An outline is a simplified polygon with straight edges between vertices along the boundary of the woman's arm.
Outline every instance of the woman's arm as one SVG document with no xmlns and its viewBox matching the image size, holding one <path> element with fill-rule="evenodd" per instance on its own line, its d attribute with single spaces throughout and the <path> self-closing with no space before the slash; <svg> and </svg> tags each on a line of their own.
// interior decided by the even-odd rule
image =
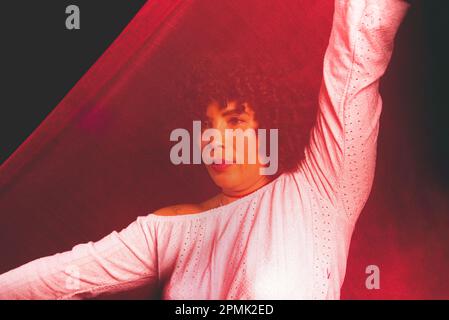
<svg viewBox="0 0 449 320">
<path fill-rule="evenodd" d="M 99 241 L 77 245 L 70 251 L 35 260 L 0 276 L 0 299 L 77 299 L 93 297 L 101 293 L 110 293 L 129 290 L 138 286 L 151 284 L 156 286 L 158 278 L 155 230 L 150 216 L 140 217 L 126 228 L 119 232 L 113 232 Z"/>
<path fill-rule="evenodd" d="M 382 102 L 379 93 L 379 80 L 386 70 L 392 54 L 394 37 L 409 5 L 405 0 L 336 0 L 331 36 L 324 60 L 323 79 L 319 97 L 319 110 L 316 124 L 311 134 L 310 144 L 306 150 L 306 157 L 302 167 L 304 174 L 319 194 L 327 199 L 343 211 L 351 223 L 355 222 L 367 199 L 371 188 L 375 170 L 376 148 Z"/>
</svg>

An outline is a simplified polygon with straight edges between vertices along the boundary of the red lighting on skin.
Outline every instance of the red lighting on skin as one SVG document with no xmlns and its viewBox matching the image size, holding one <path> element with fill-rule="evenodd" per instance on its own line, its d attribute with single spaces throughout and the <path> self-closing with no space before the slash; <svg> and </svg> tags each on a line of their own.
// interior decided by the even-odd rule
<svg viewBox="0 0 449 320">
<path fill-rule="evenodd" d="M 218 172 L 222 172 L 227 170 L 233 163 L 234 162 L 223 158 L 221 159 L 214 159 L 212 164 L 208 165 L 215 171 Z"/>
<path fill-rule="evenodd" d="M 228 169 L 231 165 L 232 164 L 227 164 L 224 163 L 220 164 L 211 164 L 210 167 L 216 171 L 218 172 L 222 172 Z"/>
</svg>

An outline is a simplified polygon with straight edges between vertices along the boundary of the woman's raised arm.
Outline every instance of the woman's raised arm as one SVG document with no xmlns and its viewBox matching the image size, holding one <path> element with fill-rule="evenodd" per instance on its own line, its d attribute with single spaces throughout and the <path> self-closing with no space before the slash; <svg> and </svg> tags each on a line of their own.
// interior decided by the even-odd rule
<svg viewBox="0 0 449 320">
<path fill-rule="evenodd" d="M 156 287 L 158 280 L 157 256 L 156 251 L 155 230 L 150 216 L 140 217 L 126 228 L 119 232 L 113 232 L 99 241 L 76 245 L 72 250 L 35 260 L 0 276 L 0 299 L 78 299 L 94 297 L 102 293 L 111 293 L 129 290 L 142 285 L 150 285 Z"/>
<path fill-rule="evenodd" d="M 351 223 L 355 222 L 367 199 L 371 189 L 375 168 L 377 139 L 382 102 L 379 93 L 379 80 L 388 66 L 392 53 L 394 39 L 399 26 L 404 17 L 409 5 L 405 0 L 336 0 L 331 34 L 324 61 L 323 79 L 319 97 L 319 110 L 316 124 L 311 133 L 310 144 L 306 150 L 306 157 L 303 163 L 302 170 L 306 178 L 321 196 L 327 199 L 341 210 Z"/>
</svg>

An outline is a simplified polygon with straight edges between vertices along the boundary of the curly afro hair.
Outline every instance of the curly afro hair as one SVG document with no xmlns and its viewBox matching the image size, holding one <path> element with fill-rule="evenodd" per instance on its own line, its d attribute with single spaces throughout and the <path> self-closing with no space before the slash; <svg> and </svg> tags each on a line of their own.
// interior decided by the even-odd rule
<svg viewBox="0 0 449 320">
<path fill-rule="evenodd" d="M 298 83 L 287 77 L 289 71 L 267 58 L 256 58 L 234 52 L 204 55 L 199 58 L 195 57 L 191 58 L 192 63 L 182 66 L 179 81 L 174 80 L 177 94 L 171 97 L 182 103 L 182 117 L 191 124 L 193 120 L 199 120 L 203 119 L 207 105 L 216 100 L 222 108 L 227 105 L 227 101 L 248 102 L 255 111 L 255 116 L 260 128 L 271 129 L 278 129 L 279 138 L 278 145 L 278 171 L 277 176 L 285 172 L 291 172 L 297 170 L 304 157 L 304 149 L 309 140 L 310 130 L 314 122 L 316 114 L 316 96 L 307 89 L 303 90 Z"/>
</svg>

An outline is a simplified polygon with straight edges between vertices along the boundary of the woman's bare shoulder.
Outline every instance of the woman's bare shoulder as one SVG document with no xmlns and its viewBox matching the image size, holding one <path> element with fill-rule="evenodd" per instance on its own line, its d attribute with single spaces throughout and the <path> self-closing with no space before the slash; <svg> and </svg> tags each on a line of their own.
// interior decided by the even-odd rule
<svg viewBox="0 0 449 320">
<path fill-rule="evenodd" d="M 163 216 L 170 216 L 188 214 L 192 214 L 204 211 L 201 205 L 199 204 L 180 204 L 176 205 L 168 206 L 157 210 L 152 214 Z"/>
<path fill-rule="evenodd" d="M 186 214 L 193 214 L 205 211 L 210 209 L 216 206 L 218 196 L 215 196 L 201 203 L 197 204 L 181 204 L 169 206 L 157 210 L 152 214 L 163 216 L 183 215 Z"/>
</svg>

